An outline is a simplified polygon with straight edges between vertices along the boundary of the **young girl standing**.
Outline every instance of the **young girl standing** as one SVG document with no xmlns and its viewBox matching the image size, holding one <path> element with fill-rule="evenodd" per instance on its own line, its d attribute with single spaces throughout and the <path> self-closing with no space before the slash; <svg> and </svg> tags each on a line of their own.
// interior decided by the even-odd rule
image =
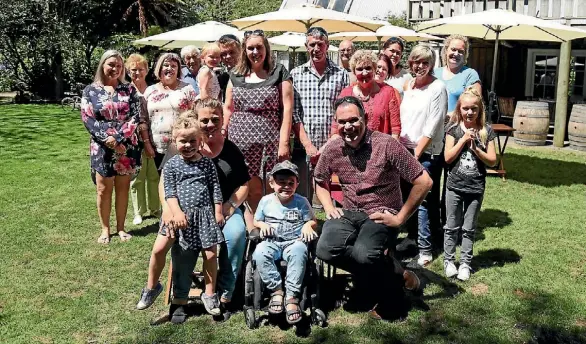
<svg viewBox="0 0 586 344">
<path fill-rule="evenodd" d="M 448 278 L 456 276 L 461 280 L 468 280 L 470 276 L 470 265 L 473 253 L 473 245 L 478 215 L 480 211 L 485 188 L 486 169 L 485 165 L 493 167 L 496 163 L 496 154 L 494 142 L 495 134 L 491 127 L 485 122 L 485 111 L 481 96 L 474 88 L 470 87 L 462 93 L 457 102 L 456 107 L 446 127 L 445 160 L 448 165 L 447 191 L 446 198 L 446 212 L 447 216 L 444 237 L 444 265 L 445 273 Z M 462 233 L 461 259 L 459 269 L 454 265 L 456 245 L 460 228 Z"/>
<path fill-rule="evenodd" d="M 218 78 L 214 72 L 214 68 L 218 67 L 221 60 L 221 49 L 217 43 L 208 43 L 203 47 L 201 55 L 202 62 L 202 66 L 198 74 L 197 79 L 200 89 L 199 99 L 211 98 L 221 100 L 220 97 L 221 90 Z"/>
<path fill-rule="evenodd" d="M 201 298 L 205 308 L 212 315 L 220 315 L 220 306 L 218 297 L 215 292 L 217 269 L 217 244 L 224 241 L 221 227 L 224 223 L 224 217 L 222 213 L 222 197 L 216 169 L 211 159 L 202 156 L 199 150 L 203 135 L 195 115 L 189 111 L 180 116 L 173 128 L 173 136 L 179 154 L 171 158 L 166 164 L 163 171 L 166 201 L 172 214 L 174 227 L 177 232 L 175 241 L 171 250 L 173 269 L 173 288 L 174 296 L 169 315 L 172 323 L 184 323 L 186 316 L 184 306 L 187 302 L 192 276 L 200 250 L 204 249 L 204 275 L 206 286 Z M 164 226 L 161 231 L 171 230 Z"/>
</svg>

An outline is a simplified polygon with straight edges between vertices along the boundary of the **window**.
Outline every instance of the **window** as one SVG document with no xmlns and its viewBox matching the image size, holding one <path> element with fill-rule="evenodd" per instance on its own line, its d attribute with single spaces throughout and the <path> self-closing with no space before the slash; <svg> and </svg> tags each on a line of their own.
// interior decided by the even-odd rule
<svg viewBox="0 0 586 344">
<path fill-rule="evenodd" d="M 528 59 L 525 95 L 530 98 L 537 100 L 555 100 L 556 95 L 559 49 L 528 49 Z M 583 101 L 586 97 L 586 50 L 577 50 L 572 51 L 569 86 L 570 102 Z"/>
</svg>

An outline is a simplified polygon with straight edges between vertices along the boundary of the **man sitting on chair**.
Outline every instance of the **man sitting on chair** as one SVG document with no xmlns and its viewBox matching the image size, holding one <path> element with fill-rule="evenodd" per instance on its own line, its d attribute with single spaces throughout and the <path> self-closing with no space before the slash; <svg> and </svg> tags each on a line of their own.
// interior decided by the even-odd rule
<svg viewBox="0 0 586 344">
<path fill-rule="evenodd" d="M 412 272 L 404 271 L 392 257 L 392 252 L 385 256 L 386 247 L 394 248 L 399 229 L 423 201 L 432 185 L 432 181 L 419 162 L 396 140 L 389 135 L 367 129 L 364 110 L 359 99 L 355 97 L 345 97 L 335 101 L 335 118 L 340 136 L 327 144 L 315 168 L 316 193 L 325 210 L 327 218 L 317 245 L 317 256 L 324 261 L 353 274 L 355 285 L 368 287 L 363 294 L 368 296 L 370 315 L 376 319 L 397 319 L 407 316 L 408 305 L 402 288 L 404 284 L 409 289 L 418 287 L 418 279 Z M 328 187 L 331 176 L 336 173 L 343 191 L 343 209 L 334 207 Z M 405 204 L 401 201 L 400 178 L 412 183 L 413 187 Z"/>
</svg>

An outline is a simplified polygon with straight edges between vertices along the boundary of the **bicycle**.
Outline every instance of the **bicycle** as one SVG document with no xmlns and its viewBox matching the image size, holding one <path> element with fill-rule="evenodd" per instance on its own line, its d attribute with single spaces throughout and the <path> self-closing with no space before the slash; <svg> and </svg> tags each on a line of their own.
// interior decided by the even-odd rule
<svg viewBox="0 0 586 344">
<path fill-rule="evenodd" d="M 80 83 L 78 83 L 72 88 L 72 92 L 69 92 L 68 95 L 61 100 L 61 106 L 64 111 L 70 109 L 74 111 L 77 110 L 81 110 L 81 98 L 80 93 L 81 95 L 84 85 Z"/>
</svg>

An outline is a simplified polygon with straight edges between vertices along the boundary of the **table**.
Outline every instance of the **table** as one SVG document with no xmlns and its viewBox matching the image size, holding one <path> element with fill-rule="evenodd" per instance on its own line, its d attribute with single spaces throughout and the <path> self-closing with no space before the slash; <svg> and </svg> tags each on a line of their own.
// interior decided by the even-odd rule
<svg viewBox="0 0 586 344">
<path fill-rule="evenodd" d="M 491 124 L 491 126 L 496 135 L 498 148 L 497 169 L 487 169 L 487 174 L 496 174 L 500 176 L 504 180 L 506 180 L 506 171 L 504 165 L 504 156 L 507 143 L 509 138 L 515 129 L 507 125 L 498 123 L 496 124 Z M 500 134 L 505 134 L 506 137 L 502 146 L 501 145 Z"/>
</svg>

